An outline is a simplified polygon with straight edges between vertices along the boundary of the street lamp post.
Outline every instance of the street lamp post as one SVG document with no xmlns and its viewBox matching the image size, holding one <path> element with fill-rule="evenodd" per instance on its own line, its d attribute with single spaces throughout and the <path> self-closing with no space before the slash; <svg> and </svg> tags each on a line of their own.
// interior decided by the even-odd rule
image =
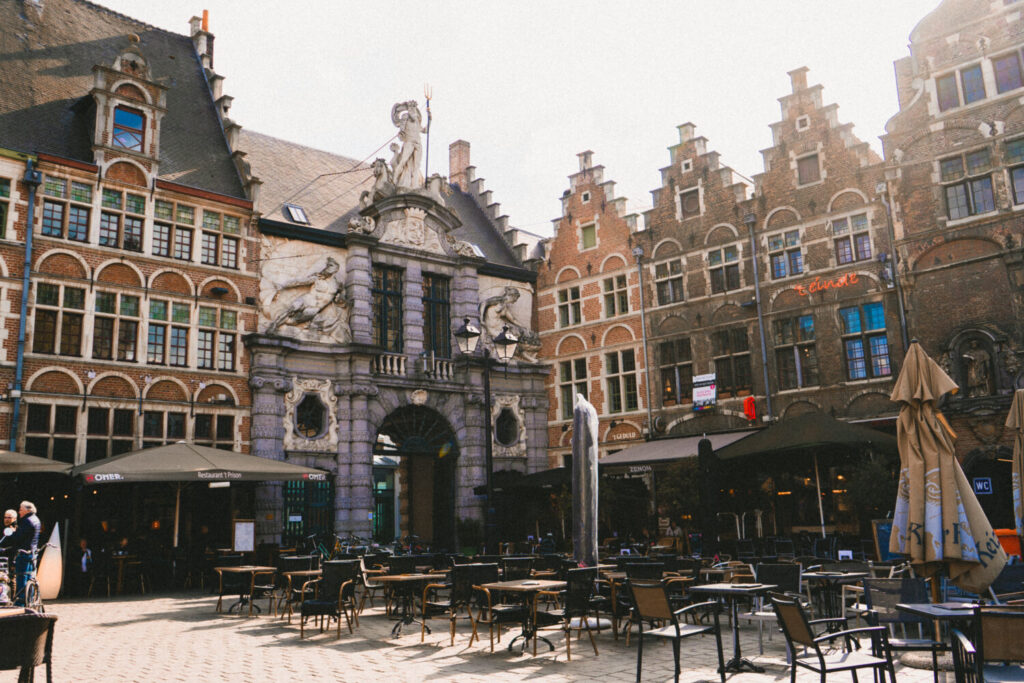
<svg viewBox="0 0 1024 683">
<path fill-rule="evenodd" d="M 492 409 L 490 382 L 490 371 L 492 364 L 491 348 L 484 347 L 482 355 L 483 371 L 485 439 L 485 488 L 486 492 L 485 511 L 485 553 L 492 553 L 495 546 L 494 536 L 495 520 L 493 505 L 493 441 L 491 413 Z M 461 354 L 469 359 L 473 356 L 481 334 L 480 329 L 473 325 L 468 316 L 454 333 Z M 506 364 L 514 355 L 518 340 L 509 330 L 508 326 L 503 326 L 502 332 L 491 340 L 497 356 L 496 362 Z"/>
</svg>

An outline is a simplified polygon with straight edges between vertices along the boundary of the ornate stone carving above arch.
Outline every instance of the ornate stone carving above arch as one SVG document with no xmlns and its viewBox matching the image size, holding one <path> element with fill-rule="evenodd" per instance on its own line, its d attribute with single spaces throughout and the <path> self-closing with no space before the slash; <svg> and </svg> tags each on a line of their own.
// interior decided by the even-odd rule
<svg viewBox="0 0 1024 683">
<path fill-rule="evenodd" d="M 302 378 L 292 377 L 292 390 L 285 395 L 285 413 L 283 419 L 284 434 L 283 445 L 285 450 L 325 452 L 337 452 L 338 441 L 337 398 L 332 389 L 331 379 Z M 320 434 L 312 438 L 299 433 L 296 421 L 298 407 L 308 395 L 313 395 L 320 401 L 326 414 L 323 416 L 326 429 Z"/>
<path fill-rule="evenodd" d="M 494 440 L 494 455 L 500 457 L 525 457 L 527 452 L 526 447 L 525 413 L 521 405 L 521 397 L 517 395 L 499 395 L 494 397 L 492 408 L 492 416 Z"/>
</svg>

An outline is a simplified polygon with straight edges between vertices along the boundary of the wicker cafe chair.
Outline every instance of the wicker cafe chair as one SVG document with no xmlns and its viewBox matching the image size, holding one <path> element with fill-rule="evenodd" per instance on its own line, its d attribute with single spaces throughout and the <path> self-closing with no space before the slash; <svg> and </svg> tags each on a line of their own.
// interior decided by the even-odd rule
<svg viewBox="0 0 1024 683">
<path fill-rule="evenodd" d="M 354 632 L 352 626 L 353 620 L 358 627 L 358 618 L 355 600 L 355 590 L 359 576 L 359 560 L 345 560 L 324 562 L 322 566 L 322 576 L 306 582 L 302 592 L 303 596 L 300 606 L 300 639 L 304 637 L 304 627 L 308 618 L 315 617 L 319 620 L 320 630 L 324 631 L 324 619 L 338 619 L 337 638 L 341 636 L 341 616 L 344 616 L 350 633 Z M 314 587 L 314 594 L 310 597 L 306 587 Z"/>
<path fill-rule="evenodd" d="M 488 625 L 490 640 L 490 651 L 494 652 L 494 627 L 498 627 L 498 642 L 500 643 L 502 625 L 514 623 L 519 624 L 526 616 L 526 607 L 521 604 L 515 604 L 495 603 L 491 592 L 487 589 L 482 587 L 482 584 L 498 581 L 498 565 L 494 564 L 478 565 L 478 572 L 474 586 L 474 602 L 478 611 L 473 623 L 473 630 L 469 645 L 473 644 L 474 640 L 479 637 L 478 628 L 481 623 Z"/>
<path fill-rule="evenodd" d="M 578 634 L 586 630 L 596 656 L 599 654 L 592 630 L 600 630 L 600 625 L 593 600 L 595 583 L 598 575 L 597 567 L 568 570 L 566 580 L 566 589 L 560 592 L 550 591 L 540 591 L 535 595 L 532 607 L 535 624 L 539 627 L 559 626 L 565 633 L 567 659 L 571 662 L 571 630 L 575 628 Z M 544 611 L 538 609 L 539 601 L 544 597 L 557 597 L 563 601 L 563 606 L 559 609 Z M 536 655 L 537 637 L 535 633 L 533 643 L 533 654 Z"/>
<path fill-rule="evenodd" d="M 369 597 L 371 609 L 374 606 L 373 601 L 378 592 L 384 593 L 385 600 L 386 614 L 390 614 L 390 601 L 387 594 L 385 583 L 378 581 L 377 577 L 387 574 L 387 570 L 373 565 L 367 566 L 369 563 L 365 557 L 359 560 L 361 576 L 360 581 L 362 587 L 361 596 L 357 612 L 362 613 L 366 602 Z"/>
<path fill-rule="evenodd" d="M 856 678 L 856 670 L 864 668 L 873 669 L 879 680 L 884 680 L 885 672 L 889 673 L 891 683 L 897 683 L 885 627 L 875 626 L 850 629 L 816 635 L 812 629 L 812 625 L 836 620 L 830 619 L 808 620 L 803 608 L 797 599 L 773 593 L 770 597 L 792 656 L 791 669 L 791 682 L 795 683 L 797 666 L 806 668 L 819 674 L 823 682 L 833 672 L 851 672 Z M 872 655 L 853 650 L 859 645 L 854 637 L 868 634 L 872 641 Z M 822 644 L 829 643 L 843 637 L 847 646 L 845 651 L 823 651 Z M 797 645 L 805 649 L 803 654 L 797 654 Z"/>
<path fill-rule="evenodd" d="M 301 602 L 306 592 L 306 581 L 302 579 L 293 579 L 290 583 L 284 573 L 295 571 L 308 571 L 312 569 L 314 564 L 314 556 L 278 556 L 278 574 L 281 578 L 282 582 L 281 586 L 282 598 L 285 602 L 285 606 L 280 608 L 282 613 L 287 610 L 288 622 L 290 625 L 294 605 Z M 309 585 L 308 591 L 312 596 L 313 586 Z M 280 607 L 280 599 L 277 606 Z M 291 587 L 289 592 L 288 585 Z"/>
<path fill-rule="evenodd" d="M 534 558 L 530 557 L 503 557 L 500 562 L 502 576 L 504 581 L 526 579 L 530 578 L 534 563 Z"/>
<path fill-rule="evenodd" d="M 266 571 L 257 571 L 252 573 L 249 594 L 249 616 L 252 616 L 254 607 L 258 608 L 254 604 L 257 599 L 266 598 L 268 601 L 267 613 L 269 614 L 273 611 L 274 616 L 276 616 L 277 610 L 276 603 L 280 598 L 279 588 L 276 578 L 277 570 L 268 570 Z"/>
<path fill-rule="evenodd" d="M 674 611 L 669 602 L 669 595 L 661 582 L 629 582 L 634 605 L 633 610 L 636 621 L 639 625 L 639 639 L 637 651 L 637 682 L 641 681 L 644 636 L 671 639 L 675 666 L 674 672 L 675 680 L 678 683 L 680 674 L 680 643 L 682 639 L 693 636 L 711 634 L 715 637 L 721 681 L 725 683 L 725 664 L 723 655 L 719 614 L 723 606 L 717 601 L 709 601 L 690 605 Z M 708 624 L 693 624 L 685 623 L 685 615 L 709 612 L 713 618 Z M 644 632 L 643 621 L 659 621 L 665 625 Z"/>
<path fill-rule="evenodd" d="M 454 645 L 456 625 L 460 612 L 464 612 L 467 618 L 472 619 L 471 607 L 474 594 L 474 586 L 483 580 L 479 567 L 485 565 L 463 564 L 453 566 L 450 572 L 451 584 L 432 583 L 425 586 L 423 594 L 422 607 L 421 642 L 424 640 L 428 619 L 436 616 L 447 615 L 450 622 L 450 631 L 451 645 Z M 437 593 L 444 590 L 448 591 L 448 600 L 437 600 Z M 435 600 L 430 600 L 432 595 Z"/>
<path fill-rule="evenodd" d="M 33 680 L 35 667 L 46 663 L 47 682 L 52 683 L 52 647 L 55 623 L 58 618 L 54 615 L 44 615 L 29 611 L 22 615 L 0 618 L 0 670 L 20 669 L 18 683 L 27 683 Z"/>
<path fill-rule="evenodd" d="M 989 682 L 1004 681 L 1024 681 L 1024 669 L 1014 664 L 1024 661 L 1024 606 L 1014 605 L 986 605 L 974 608 L 974 619 L 977 680 Z"/>
</svg>

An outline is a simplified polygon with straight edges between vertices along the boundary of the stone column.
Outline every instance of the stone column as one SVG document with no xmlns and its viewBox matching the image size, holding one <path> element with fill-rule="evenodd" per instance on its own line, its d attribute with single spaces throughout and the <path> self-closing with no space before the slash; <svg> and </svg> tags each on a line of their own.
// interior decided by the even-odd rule
<svg viewBox="0 0 1024 683">
<path fill-rule="evenodd" d="M 468 317 L 471 321 L 480 326 L 479 315 L 479 287 L 477 277 L 477 266 L 482 264 L 482 260 L 462 257 L 452 283 L 451 300 L 452 330 L 456 330 L 463 323 L 463 319 Z"/>
<path fill-rule="evenodd" d="M 484 400 L 482 390 L 477 389 L 466 396 L 463 407 L 464 421 L 463 435 L 460 441 L 460 453 L 457 466 L 458 498 L 456 502 L 456 519 L 472 518 L 483 522 L 484 516 L 485 497 L 476 495 L 473 491 L 475 487 L 484 485 L 486 481 L 484 445 L 485 441 L 484 426 Z M 475 367 L 470 373 L 471 386 L 478 387 L 483 386 L 479 368 Z"/>
<path fill-rule="evenodd" d="M 410 260 L 405 263 L 405 268 L 403 280 L 403 350 L 408 359 L 417 359 L 424 349 L 424 310 L 422 298 L 423 294 L 423 278 L 420 261 Z"/>
<path fill-rule="evenodd" d="M 353 385 L 351 401 L 352 417 L 351 421 L 349 478 L 347 484 L 347 494 L 349 498 L 350 517 L 349 522 L 352 533 L 369 538 L 372 533 L 372 526 L 368 516 L 374 508 L 372 486 L 373 442 L 376 436 L 375 426 L 370 423 L 368 407 L 368 395 L 376 395 L 378 389 L 371 385 Z"/>
<path fill-rule="evenodd" d="M 352 454 L 348 440 L 339 437 L 352 434 L 352 412 L 351 407 L 352 399 L 347 380 L 335 384 L 333 389 L 338 398 L 337 402 L 339 438 L 338 451 L 336 458 L 337 469 L 335 479 L 335 520 L 334 527 L 337 534 L 343 536 L 354 533 L 352 526 L 352 499 L 349 487 L 351 479 L 350 467 L 352 458 Z"/>
<path fill-rule="evenodd" d="M 357 233 L 349 233 L 347 238 L 346 281 L 346 294 L 352 301 L 352 312 L 350 316 L 350 326 L 354 343 L 365 344 L 373 344 L 372 267 L 370 248 L 377 240 Z"/>
<path fill-rule="evenodd" d="M 291 390 L 291 382 L 285 378 L 254 375 L 249 382 L 252 389 L 252 417 L 250 434 L 252 453 L 257 456 L 280 461 L 283 452 L 282 442 L 283 436 L 284 394 Z M 257 486 L 255 494 L 255 530 L 257 543 L 281 543 L 283 505 L 282 483 L 270 482 Z M 253 353 L 254 366 L 260 354 Z"/>
</svg>

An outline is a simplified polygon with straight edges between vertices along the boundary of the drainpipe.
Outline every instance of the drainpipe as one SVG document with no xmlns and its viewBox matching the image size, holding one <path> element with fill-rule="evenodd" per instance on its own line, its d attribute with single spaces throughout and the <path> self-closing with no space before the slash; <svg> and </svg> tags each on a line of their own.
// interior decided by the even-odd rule
<svg viewBox="0 0 1024 683">
<path fill-rule="evenodd" d="M 642 338 L 644 358 L 647 417 L 648 428 L 646 440 L 653 438 L 653 427 L 651 397 L 650 367 L 648 349 L 645 307 L 644 281 L 643 277 L 642 260 L 644 253 L 642 246 L 638 245 L 631 250 L 637 262 L 638 274 L 638 282 L 640 294 L 640 307 L 642 331 Z"/>
<path fill-rule="evenodd" d="M 891 212 L 891 207 L 888 201 L 888 183 L 877 183 L 876 190 L 885 208 L 886 220 L 886 235 L 888 240 L 890 256 L 893 271 L 892 276 L 896 291 L 901 334 L 904 353 L 909 349 L 909 337 L 905 311 L 903 293 L 898 269 L 897 256 L 894 246 L 894 239 Z"/>
<path fill-rule="evenodd" d="M 25 175 L 22 180 L 28 189 L 28 204 L 26 224 L 25 251 L 22 284 L 22 289 L 14 387 L 10 394 L 13 401 L 9 449 L 15 451 L 16 447 L 24 366 L 24 356 L 27 321 L 27 309 L 29 293 L 34 225 L 34 212 L 36 192 L 42 180 L 42 174 L 33 168 L 33 159 L 27 159 Z"/>
<path fill-rule="evenodd" d="M 755 291 L 755 300 L 759 329 L 760 342 L 766 402 L 766 416 L 769 422 L 773 419 L 771 392 L 769 381 L 769 374 L 761 296 L 759 282 L 759 274 L 755 233 L 754 228 L 756 221 L 756 217 L 752 212 L 743 216 L 743 221 L 748 226 Z"/>
</svg>

